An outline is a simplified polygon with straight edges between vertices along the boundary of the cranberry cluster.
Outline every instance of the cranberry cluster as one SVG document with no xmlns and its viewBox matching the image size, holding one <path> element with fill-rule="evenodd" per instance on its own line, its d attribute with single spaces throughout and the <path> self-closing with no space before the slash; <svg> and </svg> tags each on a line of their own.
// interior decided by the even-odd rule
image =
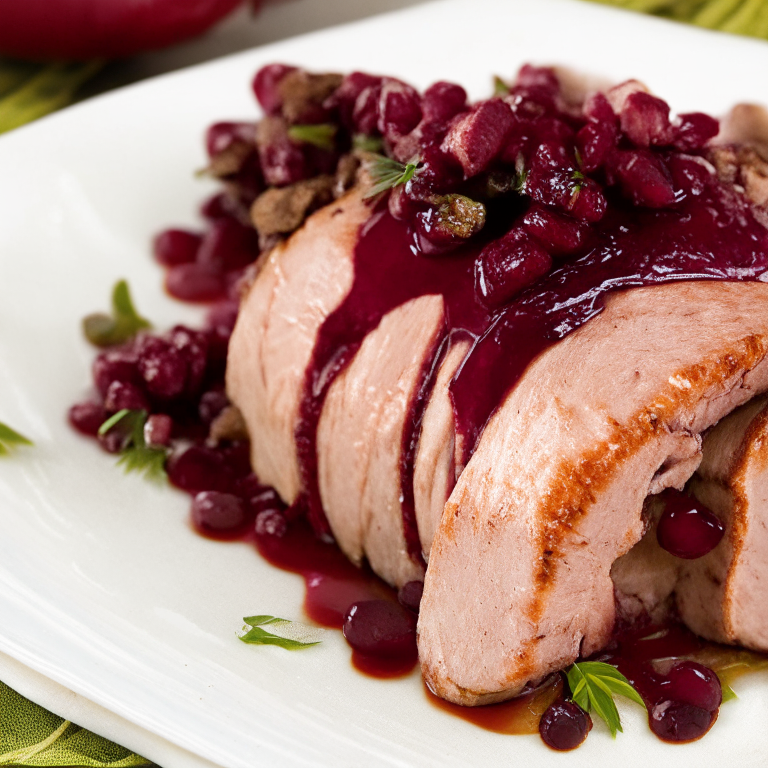
<svg viewBox="0 0 768 768">
<path fill-rule="evenodd" d="M 282 535 L 286 527 L 285 506 L 272 488 L 261 485 L 251 471 L 248 440 L 238 435 L 210 440 L 211 426 L 230 404 L 224 390 L 224 374 L 227 348 L 238 306 L 230 302 L 221 302 L 210 309 L 204 329 L 197 331 L 180 325 L 161 335 L 143 333 L 124 344 L 102 351 L 95 359 L 92 371 L 97 397 L 73 406 L 69 412 L 70 423 L 81 433 L 96 438 L 106 452 L 118 454 L 129 448 L 133 435 L 119 422 L 104 433 L 102 426 L 112 416 L 123 410 L 144 413 L 143 447 L 168 454 L 166 467 L 170 483 L 194 496 L 192 515 L 194 523 L 202 533 L 219 538 L 235 538 L 254 526 L 271 534 Z"/>
<path fill-rule="evenodd" d="M 412 179 L 394 189 L 387 202 L 393 216 L 413 222 L 422 250 L 429 255 L 446 252 L 478 234 L 488 222 L 487 243 L 477 259 L 476 286 L 480 299 L 492 308 L 506 302 L 550 271 L 558 261 L 586 251 L 611 204 L 655 209 L 676 207 L 686 196 L 696 195 L 711 170 L 697 157 L 718 130 L 717 120 L 700 113 L 683 114 L 671 121 L 669 106 L 632 81 L 576 104 L 568 101 L 553 70 L 525 65 L 513 85 L 500 88 L 497 96 L 470 105 L 462 86 L 440 81 L 421 94 L 401 80 L 356 72 L 334 81 L 332 75 L 314 75 L 276 63 L 257 72 L 253 91 L 267 115 L 258 125 L 219 123 L 210 130 L 207 143 L 213 166 L 222 164 L 241 213 L 265 187 L 290 185 L 333 170 L 345 152 L 356 146 L 374 147 L 398 162 L 418 165 Z M 323 147 L 293 139 L 290 130 L 298 123 L 333 127 L 333 144 Z"/>
</svg>

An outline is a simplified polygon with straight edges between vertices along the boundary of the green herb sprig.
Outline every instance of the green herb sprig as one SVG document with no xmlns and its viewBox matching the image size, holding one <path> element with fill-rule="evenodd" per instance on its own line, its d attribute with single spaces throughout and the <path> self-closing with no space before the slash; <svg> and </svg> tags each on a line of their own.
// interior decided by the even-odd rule
<svg viewBox="0 0 768 768">
<path fill-rule="evenodd" d="M 565 670 L 573 701 L 588 713 L 593 711 L 606 722 L 614 739 L 617 732 L 623 731 L 619 714 L 613 699 L 614 695 L 618 694 L 635 702 L 645 708 L 645 704 L 639 694 L 622 674 L 612 665 L 602 662 L 577 662 Z"/>
<path fill-rule="evenodd" d="M 319 644 L 321 640 L 317 639 L 323 630 L 296 622 L 268 615 L 258 615 L 249 617 L 244 617 L 243 621 L 250 629 L 243 635 L 239 636 L 240 640 L 247 644 L 264 645 L 274 645 L 289 650 L 298 650 Z M 262 626 L 270 626 L 272 631 L 265 630 Z"/>
<path fill-rule="evenodd" d="M 365 199 L 372 198 L 388 190 L 405 183 L 412 179 L 417 172 L 419 160 L 415 159 L 405 165 L 383 155 L 375 154 L 368 165 L 368 171 L 374 183 L 365 195 Z"/>
<path fill-rule="evenodd" d="M 337 131 L 337 126 L 333 124 L 308 124 L 306 125 L 293 125 L 288 128 L 288 135 L 291 140 L 300 143 L 307 143 L 324 150 L 331 151 L 335 148 L 335 143 L 334 139 Z"/>
<path fill-rule="evenodd" d="M 0 456 L 6 455 L 21 445 L 32 446 L 33 442 L 6 424 L 0 421 Z"/>
<path fill-rule="evenodd" d="M 120 280 L 114 287 L 111 300 L 112 306 L 112 314 L 96 313 L 86 316 L 83 321 L 83 330 L 88 341 L 98 347 L 108 347 L 124 343 L 132 338 L 141 330 L 151 328 L 150 322 L 139 315 L 133 304 L 128 285 L 125 280 Z"/>
<path fill-rule="evenodd" d="M 99 429 L 98 433 L 101 437 L 114 429 L 120 429 L 124 436 L 124 445 L 117 463 L 125 469 L 126 473 L 137 472 L 152 480 L 160 481 L 166 479 L 165 464 L 168 453 L 167 449 L 148 446 L 144 436 L 144 429 L 148 416 L 146 411 L 122 409 L 112 416 L 103 423 Z"/>
</svg>

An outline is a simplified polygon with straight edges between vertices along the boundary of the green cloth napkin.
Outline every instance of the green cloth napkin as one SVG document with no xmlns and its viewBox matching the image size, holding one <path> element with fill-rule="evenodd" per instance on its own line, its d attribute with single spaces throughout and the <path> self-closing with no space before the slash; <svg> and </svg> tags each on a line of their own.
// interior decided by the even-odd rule
<svg viewBox="0 0 768 768">
<path fill-rule="evenodd" d="M 26 699 L 0 681 L 0 766 L 86 766 L 90 768 L 126 768 L 152 765 L 149 761 L 48 711 Z"/>
</svg>

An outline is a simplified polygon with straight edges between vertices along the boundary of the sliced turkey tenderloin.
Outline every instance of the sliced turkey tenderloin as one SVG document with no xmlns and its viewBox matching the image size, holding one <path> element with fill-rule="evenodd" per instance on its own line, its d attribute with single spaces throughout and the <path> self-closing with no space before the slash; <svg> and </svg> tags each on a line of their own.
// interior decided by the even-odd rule
<svg viewBox="0 0 768 768">
<path fill-rule="evenodd" d="M 698 463 L 698 435 L 735 408 L 768 388 L 768 285 L 685 281 L 610 295 L 603 313 L 546 351 L 531 366 L 489 422 L 477 448 L 448 501 L 431 550 L 419 622 L 419 650 L 424 678 L 437 695 L 461 704 L 489 703 L 512 697 L 526 685 L 602 647 L 610 637 L 616 615 L 610 566 L 640 539 L 644 531 L 642 508 L 647 494 L 684 481 Z"/>
<path fill-rule="evenodd" d="M 359 227 L 371 215 L 359 192 L 353 192 L 310 216 L 300 230 L 272 250 L 243 300 L 229 347 L 226 391 L 242 413 L 251 437 L 251 458 L 253 469 L 262 481 L 274 486 L 284 500 L 292 504 L 301 490 L 298 460 L 294 436 L 304 387 L 305 374 L 310 362 L 318 332 L 326 317 L 340 304 L 351 288 L 354 274 L 353 255 Z"/>
</svg>

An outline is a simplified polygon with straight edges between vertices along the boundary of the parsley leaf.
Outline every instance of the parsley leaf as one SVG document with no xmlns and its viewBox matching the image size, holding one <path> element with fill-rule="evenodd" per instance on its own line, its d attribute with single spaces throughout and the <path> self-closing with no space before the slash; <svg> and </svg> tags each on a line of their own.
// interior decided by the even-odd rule
<svg viewBox="0 0 768 768">
<path fill-rule="evenodd" d="M 622 730 L 619 714 L 613 699 L 614 694 L 621 695 L 639 704 L 645 708 L 645 704 L 638 693 L 624 676 L 614 666 L 601 662 L 580 662 L 574 664 L 565 671 L 571 691 L 573 701 L 588 713 L 594 710 L 607 724 L 614 739 L 617 732 Z"/>
<path fill-rule="evenodd" d="M 151 323 L 139 315 L 133 304 L 127 282 L 121 279 L 114 287 L 112 295 L 112 314 L 96 313 L 87 316 L 83 321 L 83 327 L 84 333 L 89 342 L 99 347 L 108 347 L 126 342 L 134 336 L 141 330 L 151 328 Z"/>
<path fill-rule="evenodd" d="M 98 434 L 102 436 L 114 429 L 120 430 L 123 435 L 123 446 L 117 466 L 122 466 L 127 473 L 136 471 L 149 479 L 159 481 L 165 479 L 165 464 L 167 457 L 167 449 L 147 446 L 144 434 L 144 429 L 148 416 L 147 412 L 142 410 L 135 411 L 124 409 L 114 414 L 101 425 Z"/>
<path fill-rule="evenodd" d="M 418 160 L 414 160 L 405 165 L 383 155 L 373 155 L 372 159 L 368 165 L 368 170 L 374 183 L 373 187 L 365 194 L 364 198 L 369 199 L 399 185 L 404 184 L 413 178 L 417 170 Z"/>
<path fill-rule="evenodd" d="M 15 448 L 20 445 L 33 445 L 32 441 L 19 433 L 4 423 L 0 422 L 0 456 L 9 454 Z"/>
<path fill-rule="evenodd" d="M 307 625 L 267 615 L 257 615 L 242 619 L 250 629 L 243 635 L 239 636 L 240 640 L 248 644 L 265 645 L 275 645 L 288 650 L 297 650 L 321 643 L 319 637 L 323 630 Z M 269 625 L 272 631 L 265 630 L 261 627 Z"/>
<path fill-rule="evenodd" d="M 305 125 L 293 125 L 288 128 L 288 135 L 290 139 L 296 142 L 310 144 L 324 150 L 331 151 L 335 148 L 334 138 L 337 131 L 337 126 L 333 124 L 309 124 Z"/>
</svg>

